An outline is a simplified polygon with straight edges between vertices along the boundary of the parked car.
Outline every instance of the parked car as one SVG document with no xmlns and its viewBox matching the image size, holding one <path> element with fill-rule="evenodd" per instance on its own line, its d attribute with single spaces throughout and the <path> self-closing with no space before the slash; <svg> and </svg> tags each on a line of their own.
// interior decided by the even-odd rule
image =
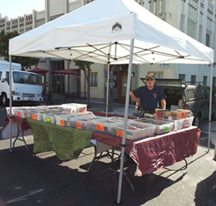
<svg viewBox="0 0 216 206">
<path fill-rule="evenodd" d="M 183 81 L 179 79 L 155 79 L 155 84 L 156 84 L 162 87 L 166 96 L 167 108 L 168 109 L 170 109 L 172 105 L 175 105 L 183 107 L 182 108 L 191 110 L 193 112 L 194 118 L 193 125 L 198 126 L 203 119 L 207 119 L 209 116 L 209 109 L 210 91 L 210 87 L 201 85 L 200 83 L 193 85 L 189 83 Z M 216 96 L 214 95 L 213 94 L 212 101 L 212 120 L 216 120 Z M 141 78 L 141 79 L 145 84 L 145 78 Z"/>
</svg>

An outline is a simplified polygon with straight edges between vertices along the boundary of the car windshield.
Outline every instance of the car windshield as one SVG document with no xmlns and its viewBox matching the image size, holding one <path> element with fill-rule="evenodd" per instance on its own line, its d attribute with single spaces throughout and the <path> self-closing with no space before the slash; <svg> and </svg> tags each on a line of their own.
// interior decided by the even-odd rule
<svg viewBox="0 0 216 206">
<path fill-rule="evenodd" d="M 13 72 L 13 77 L 14 83 L 26 84 L 35 85 L 42 85 L 42 77 L 36 74 L 34 74 L 27 72 Z"/>
</svg>

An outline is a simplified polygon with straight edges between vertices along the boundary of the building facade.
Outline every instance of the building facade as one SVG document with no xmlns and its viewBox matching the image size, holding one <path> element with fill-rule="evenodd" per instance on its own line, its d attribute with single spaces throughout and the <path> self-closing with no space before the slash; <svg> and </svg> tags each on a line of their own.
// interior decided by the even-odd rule
<svg viewBox="0 0 216 206">
<path fill-rule="evenodd" d="M 214 49 L 215 49 L 215 31 L 216 5 L 215 1 L 209 0 L 135 0 L 141 5 L 154 14 L 174 27 L 185 33 L 200 42 Z M 4 30 L 6 32 L 10 32 L 16 30 L 20 34 L 24 33 L 58 17 L 87 4 L 92 2 L 92 0 L 45 0 L 45 11 L 37 11 L 33 10 L 31 14 L 25 14 L 24 16 L 13 19 L 0 16 L 0 30 Z M 147 73 L 154 73 L 155 78 L 169 78 L 182 79 L 194 83 L 198 81 L 206 85 L 210 85 L 210 66 L 206 65 L 161 64 L 159 65 L 133 65 L 133 69 L 131 79 L 131 89 L 133 89 L 144 84 L 140 80 L 141 77 L 145 77 Z M 47 64 L 47 60 L 42 58 L 38 66 L 37 67 L 49 70 L 48 65 L 50 65 L 50 70 L 57 70 L 68 69 L 81 74 L 81 76 L 67 75 L 53 75 L 51 79 L 52 83 L 52 92 L 56 94 L 69 93 L 75 92 L 85 96 L 87 89 L 87 84 L 83 73 L 79 71 L 74 62 L 56 59 L 51 59 L 51 64 Z M 100 100 L 104 100 L 106 88 L 105 86 L 106 78 L 104 72 L 107 68 L 107 65 L 93 64 L 91 67 L 91 76 L 90 80 L 91 92 L 91 99 Z M 125 102 L 125 97 L 127 81 L 127 65 L 112 65 L 110 70 L 114 80 L 113 97 L 114 101 L 121 102 Z M 216 70 L 214 66 L 213 81 L 213 87 L 216 88 Z M 48 75 L 47 73 L 46 78 L 47 86 L 48 84 Z M 45 92 L 48 93 L 47 88 L 45 88 Z"/>
</svg>

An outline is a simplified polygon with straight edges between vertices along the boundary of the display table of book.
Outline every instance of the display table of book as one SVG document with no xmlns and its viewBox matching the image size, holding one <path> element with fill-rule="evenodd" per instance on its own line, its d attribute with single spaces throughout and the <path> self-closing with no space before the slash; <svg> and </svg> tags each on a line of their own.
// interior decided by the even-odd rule
<svg viewBox="0 0 216 206">
<path fill-rule="evenodd" d="M 197 127 L 191 125 L 191 127 L 175 131 L 160 135 L 156 135 L 149 137 L 132 140 L 126 139 L 126 144 L 125 151 L 134 161 L 137 165 L 136 175 L 139 176 L 146 174 L 149 174 L 160 168 L 172 165 L 179 161 L 180 161 L 195 154 L 196 153 L 199 141 L 199 137 L 201 132 Z M 106 134 L 99 132 L 94 132 L 91 137 L 91 140 L 96 140 L 113 147 L 119 149 L 121 149 L 122 138 L 108 134 Z"/>
<path fill-rule="evenodd" d="M 79 130 L 74 128 L 68 127 L 64 127 L 54 124 L 50 124 L 45 122 L 32 120 L 32 119 L 13 116 L 12 119 L 13 124 L 12 126 L 12 130 L 15 131 L 16 137 L 14 141 L 14 146 L 16 141 L 20 135 L 17 133 L 21 132 L 21 136 L 25 141 L 25 135 L 26 135 L 25 131 L 30 131 L 33 135 L 34 142 L 34 146 L 33 153 L 37 154 L 38 153 L 46 152 L 50 151 L 54 151 L 60 160 L 67 160 L 75 158 L 79 156 L 83 149 L 89 146 L 93 146 L 90 140 L 91 134 L 94 132 L 91 130 Z M 5 129 L 9 130 L 9 116 L 8 114 L 4 124 L 3 133 Z M 17 131 L 17 127 L 19 127 L 19 131 Z M 26 141 L 25 146 L 27 147 Z"/>
</svg>

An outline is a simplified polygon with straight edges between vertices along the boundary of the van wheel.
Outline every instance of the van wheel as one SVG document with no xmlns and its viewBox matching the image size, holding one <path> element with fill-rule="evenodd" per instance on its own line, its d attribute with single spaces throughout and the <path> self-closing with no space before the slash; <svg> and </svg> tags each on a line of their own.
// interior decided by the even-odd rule
<svg viewBox="0 0 216 206">
<path fill-rule="evenodd" d="M 195 116 L 193 121 L 193 125 L 199 127 L 200 121 L 200 117 L 199 116 Z"/>
<path fill-rule="evenodd" d="M 6 94 L 4 92 L 2 95 L 1 101 L 3 102 L 1 102 L 3 106 L 8 106 L 8 102 L 9 102 Z"/>
</svg>

